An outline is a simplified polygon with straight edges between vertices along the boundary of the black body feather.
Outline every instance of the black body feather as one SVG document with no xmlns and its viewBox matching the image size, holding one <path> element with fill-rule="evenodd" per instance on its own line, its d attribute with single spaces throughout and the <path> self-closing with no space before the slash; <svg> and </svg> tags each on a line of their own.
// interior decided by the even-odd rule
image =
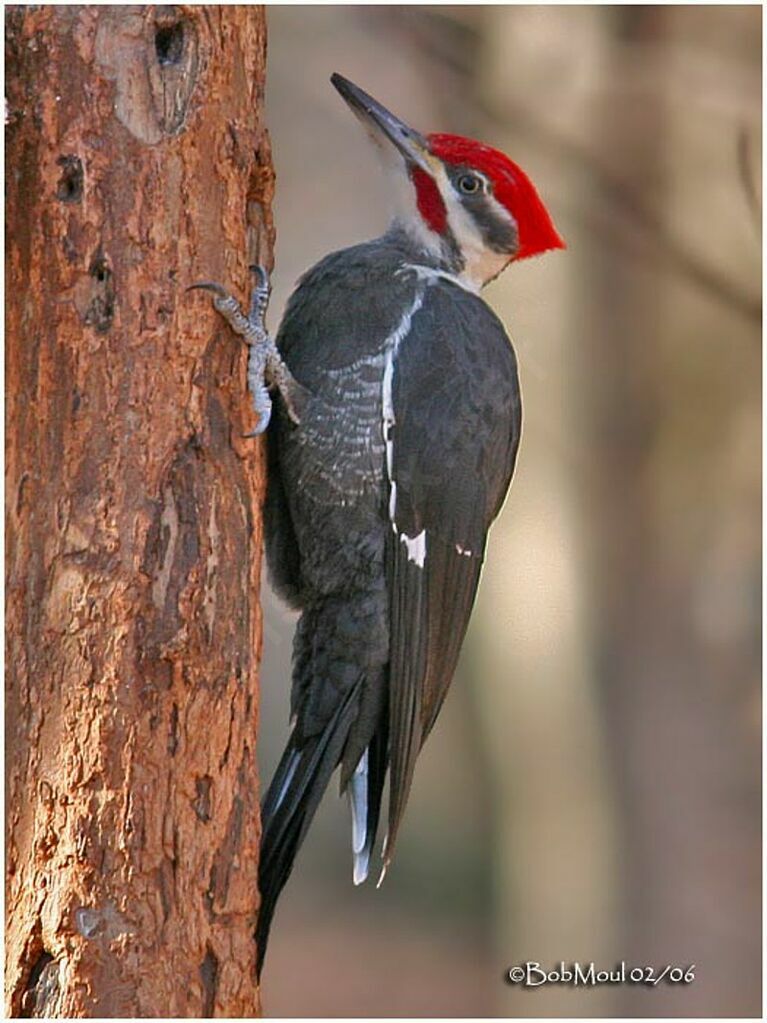
<svg viewBox="0 0 767 1023">
<path fill-rule="evenodd" d="M 340 764 L 342 787 L 347 787 L 366 749 L 366 852 L 375 841 L 386 774 L 390 775 L 387 863 L 391 857 L 419 751 L 439 712 L 456 665 L 477 588 L 488 528 L 501 507 L 512 475 L 520 433 L 521 411 L 515 357 L 502 324 L 483 301 L 427 261 L 404 234 L 394 230 L 383 238 L 327 257 L 304 277 L 290 301 L 276 341 L 293 376 L 311 392 L 297 427 L 280 408 L 269 438 L 269 485 L 265 512 L 267 560 L 275 590 L 302 612 L 295 636 L 292 711 L 295 721 L 287 748 L 264 801 L 260 883 L 262 898 L 257 939 L 262 962 L 275 903 L 333 770 Z"/>
</svg>

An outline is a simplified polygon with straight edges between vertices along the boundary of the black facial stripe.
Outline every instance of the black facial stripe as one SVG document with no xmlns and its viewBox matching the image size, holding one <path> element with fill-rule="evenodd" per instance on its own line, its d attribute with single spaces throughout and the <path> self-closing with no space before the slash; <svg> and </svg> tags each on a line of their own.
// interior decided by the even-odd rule
<svg viewBox="0 0 767 1023">
<path fill-rule="evenodd" d="M 465 267 L 465 263 L 460 248 L 454 235 L 448 224 L 446 229 L 441 238 L 442 255 L 445 266 L 449 271 L 456 274 L 462 272 Z"/>
<path fill-rule="evenodd" d="M 513 220 L 507 220 L 500 214 L 486 195 L 481 193 L 470 195 L 461 195 L 460 200 L 463 207 L 469 214 L 480 231 L 483 240 L 487 247 L 496 252 L 503 253 L 510 253 L 515 251 L 519 245 L 517 227 Z"/>
<path fill-rule="evenodd" d="M 484 189 L 471 194 L 462 193 L 457 184 L 462 176 L 468 174 L 479 176 L 472 168 L 464 165 L 452 165 L 446 170 L 459 200 L 476 225 L 486 246 L 494 252 L 503 253 L 513 253 L 519 248 L 519 239 L 516 223 L 499 214 Z M 485 186 L 492 191 L 492 185 Z M 486 181 L 483 175 L 481 181 Z"/>
</svg>

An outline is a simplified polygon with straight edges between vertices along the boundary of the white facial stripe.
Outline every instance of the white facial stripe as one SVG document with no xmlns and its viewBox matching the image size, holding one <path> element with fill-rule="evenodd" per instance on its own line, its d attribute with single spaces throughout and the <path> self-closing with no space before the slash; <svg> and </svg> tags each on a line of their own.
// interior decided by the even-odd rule
<svg viewBox="0 0 767 1023">
<path fill-rule="evenodd" d="M 435 168 L 434 178 L 446 207 L 449 226 L 466 263 L 460 277 L 472 290 L 477 290 L 497 276 L 510 260 L 509 254 L 494 252 L 487 247 L 480 230 L 470 213 L 466 210 L 444 167 L 440 165 Z M 493 211 L 494 215 L 512 225 L 514 221 L 510 214 L 489 192 L 485 197 Z M 487 181 L 484 175 L 472 169 L 472 173 Z"/>
<path fill-rule="evenodd" d="M 476 292 L 499 274 L 510 261 L 510 254 L 495 252 L 488 248 L 473 218 L 463 205 L 459 195 L 438 158 L 430 158 L 432 175 L 446 208 L 448 225 L 466 264 L 459 278 L 468 289 Z M 445 254 L 442 235 L 429 228 L 418 210 L 416 190 L 399 154 L 389 153 L 387 148 L 384 163 L 393 185 L 390 194 L 394 195 L 394 222 L 403 227 L 423 252 L 434 260 L 440 260 Z M 481 172 L 472 168 L 466 171 L 479 178 L 484 184 L 485 197 L 495 216 L 516 227 L 514 219 L 492 194 L 489 179 Z"/>
</svg>

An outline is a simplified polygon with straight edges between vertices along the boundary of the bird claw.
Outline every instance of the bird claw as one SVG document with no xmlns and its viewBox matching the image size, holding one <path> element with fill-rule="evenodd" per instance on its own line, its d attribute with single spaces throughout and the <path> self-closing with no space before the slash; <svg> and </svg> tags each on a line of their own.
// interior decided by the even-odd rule
<svg viewBox="0 0 767 1023">
<path fill-rule="evenodd" d="M 184 290 L 188 292 L 195 290 L 207 290 L 222 298 L 226 298 L 229 297 L 229 293 L 220 285 L 214 282 L 206 281 L 202 281 L 191 285 Z"/>
<path fill-rule="evenodd" d="M 259 436 L 266 431 L 271 420 L 271 407 L 269 412 L 260 417 L 257 425 L 253 430 L 244 432 L 241 437 L 244 439 L 251 439 Z"/>
<path fill-rule="evenodd" d="M 264 317 L 268 303 L 270 291 L 269 275 L 263 266 L 254 265 L 249 268 L 257 275 L 258 280 L 252 291 L 249 313 L 245 315 L 235 297 L 221 285 L 215 282 L 203 281 L 191 285 L 186 290 L 205 290 L 213 294 L 213 306 L 226 320 L 234 332 L 240 336 L 249 348 L 247 376 L 248 389 L 251 395 L 253 408 L 258 417 L 258 426 L 243 436 L 256 437 L 265 431 L 271 419 L 272 403 L 266 378 L 274 373 L 275 362 L 282 365 L 274 342 L 267 332 L 264 322 Z"/>
</svg>

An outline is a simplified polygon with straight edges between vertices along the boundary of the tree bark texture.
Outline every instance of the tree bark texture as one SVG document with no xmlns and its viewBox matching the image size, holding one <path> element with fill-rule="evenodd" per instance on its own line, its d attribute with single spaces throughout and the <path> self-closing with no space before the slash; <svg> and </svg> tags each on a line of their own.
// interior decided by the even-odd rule
<svg viewBox="0 0 767 1023">
<path fill-rule="evenodd" d="M 265 13 L 260 7 L 27 7 L 7 11 L 7 486 L 7 1013 L 16 1016 L 249 1016 L 259 1012 L 253 933 L 257 909 L 258 791 L 255 752 L 261 619 L 258 603 L 264 470 L 260 443 L 242 437 L 254 425 L 245 391 L 245 348 L 221 325 L 205 297 L 184 288 L 199 279 L 219 280 L 247 291 L 249 262 L 271 263 L 273 174 L 262 108 L 265 60 Z"/>
</svg>

